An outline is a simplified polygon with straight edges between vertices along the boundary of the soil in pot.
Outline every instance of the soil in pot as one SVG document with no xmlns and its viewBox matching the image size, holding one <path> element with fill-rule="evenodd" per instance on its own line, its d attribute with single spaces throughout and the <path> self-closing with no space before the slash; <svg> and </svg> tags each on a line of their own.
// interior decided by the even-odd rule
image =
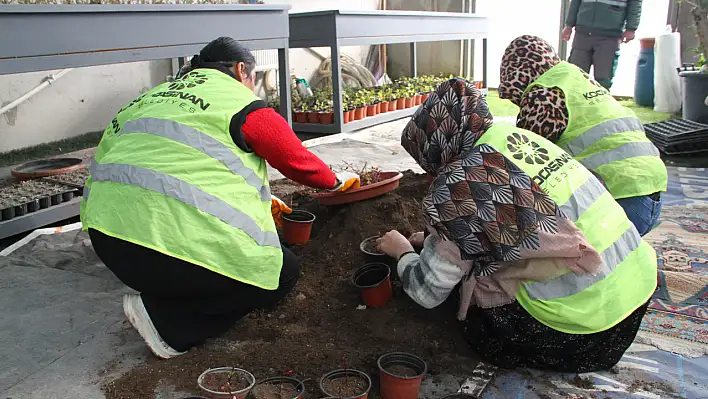
<svg viewBox="0 0 708 399">
<path fill-rule="evenodd" d="M 336 397 L 344 398 L 359 397 L 365 394 L 370 387 L 370 383 L 357 373 L 352 373 L 346 376 L 343 376 L 332 379 L 327 379 L 322 382 L 322 388 L 327 395 L 332 395 Z"/>
<path fill-rule="evenodd" d="M 210 373 L 205 375 L 202 381 L 202 385 L 206 388 L 214 391 L 225 392 L 223 393 L 237 392 L 247 388 L 251 383 L 246 377 L 238 373 L 234 373 L 229 382 L 229 377 L 230 373 L 225 372 L 223 373 Z"/>
<path fill-rule="evenodd" d="M 397 376 L 404 377 L 408 378 L 417 376 L 419 373 L 413 368 L 402 365 L 395 365 L 386 368 L 386 371 Z"/>
<path fill-rule="evenodd" d="M 316 216 L 309 212 L 300 210 L 294 210 L 291 214 L 282 216 L 282 222 L 283 238 L 288 244 L 297 245 L 302 245 L 308 242 L 310 238 L 313 223 Z"/>
<path fill-rule="evenodd" d="M 272 181 L 271 192 L 296 209 L 304 209 L 316 215 L 311 238 L 307 245 L 291 247 L 292 252 L 300 258 L 301 271 L 300 278 L 292 293 L 282 300 L 274 310 L 253 312 L 242 319 L 221 336 L 181 356 L 165 361 L 149 357 L 115 378 L 106 378 L 103 390 L 107 399 L 132 399 L 153 398 L 159 386 L 169 384 L 185 394 L 199 394 L 194 378 L 210 366 L 240 362 L 257 375 L 273 375 L 274 370 L 292 369 L 301 377 L 318 381 L 324 372 L 342 365 L 343 353 L 348 354 L 348 364 L 376 374 L 376 359 L 384 353 L 399 351 L 411 351 L 425 359 L 430 367 L 430 376 L 442 373 L 471 375 L 479 358 L 472 352 L 455 317 L 458 307 L 458 296 L 452 294 L 447 302 L 429 311 L 416 304 L 404 293 L 394 296 L 385 308 L 356 310 L 361 301 L 351 286 L 350 279 L 352 272 L 365 263 L 365 258 L 358 245 L 366 238 L 394 229 L 407 236 L 423 229 L 424 224 L 421 212 L 421 201 L 428 188 L 425 175 L 405 172 L 396 191 L 365 201 L 334 207 L 323 206 L 309 196 L 308 188 L 286 180 Z M 306 399 L 323 398 L 326 394 L 306 393 Z"/>
<path fill-rule="evenodd" d="M 254 399 L 294 399 L 299 397 L 300 392 L 295 385 L 289 382 L 278 383 L 278 382 L 267 383 L 262 383 L 255 386 L 251 392 Z"/>
</svg>

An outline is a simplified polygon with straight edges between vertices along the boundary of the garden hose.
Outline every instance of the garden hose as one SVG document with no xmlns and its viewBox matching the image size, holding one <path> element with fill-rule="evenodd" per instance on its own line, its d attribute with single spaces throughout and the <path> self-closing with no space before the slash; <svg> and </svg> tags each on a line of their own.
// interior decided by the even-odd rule
<svg viewBox="0 0 708 399">
<path fill-rule="evenodd" d="M 341 76 L 343 85 L 357 87 L 373 87 L 377 85 L 377 81 L 370 71 L 350 57 L 346 55 L 340 56 L 341 70 Z M 317 87 L 322 88 L 331 87 L 332 83 L 332 64 L 331 57 L 327 57 L 320 65 L 318 69 L 313 75 L 311 83 L 311 87 Z"/>
</svg>

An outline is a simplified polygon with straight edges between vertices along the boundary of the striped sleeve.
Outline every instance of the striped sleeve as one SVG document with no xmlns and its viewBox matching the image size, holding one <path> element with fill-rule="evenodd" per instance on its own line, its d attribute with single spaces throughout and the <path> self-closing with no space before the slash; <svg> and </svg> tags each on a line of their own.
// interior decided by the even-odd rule
<svg viewBox="0 0 708 399">
<path fill-rule="evenodd" d="M 443 303 L 448 297 L 456 285 L 460 282 L 464 275 L 462 269 L 455 264 L 446 260 L 436 251 L 435 244 L 439 237 L 430 234 L 425 240 L 423 249 L 420 255 L 413 253 L 406 254 L 398 261 L 397 270 L 405 291 L 409 297 L 426 309 L 432 309 Z"/>
</svg>

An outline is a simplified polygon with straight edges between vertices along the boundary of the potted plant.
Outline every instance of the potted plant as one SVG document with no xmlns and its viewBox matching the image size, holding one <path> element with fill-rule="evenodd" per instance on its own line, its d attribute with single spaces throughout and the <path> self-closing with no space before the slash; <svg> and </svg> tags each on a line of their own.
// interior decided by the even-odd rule
<svg viewBox="0 0 708 399">
<path fill-rule="evenodd" d="M 267 378 L 257 383 L 251 391 L 251 396 L 255 399 L 302 399 L 304 395 L 305 389 L 304 381 L 299 380 L 290 376 L 292 374 L 292 370 L 288 370 L 282 376 Z"/>
<path fill-rule="evenodd" d="M 332 398 L 349 399 L 366 399 L 371 388 L 371 378 L 365 373 L 358 370 L 349 368 L 347 358 L 345 355 L 344 362 L 344 368 L 339 370 L 332 371 L 322 376 L 320 380 L 320 389 L 325 395 Z"/>
<path fill-rule="evenodd" d="M 294 245 L 301 245 L 306 243 L 309 241 L 313 224 L 316 217 L 312 213 L 302 210 L 293 210 L 291 214 L 283 215 L 282 220 L 283 239 L 289 244 Z"/>
<path fill-rule="evenodd" d="M 325 100 L 317 100 L 315 107 L 318 112 L 318 122 L 321 124 L 333 124 L 333 107 L 332 102 L 329 98 Z"/>
<path fill-rule="evenodd" d="M 212 399 L 245 399 L 255 384 L 255 378 L 249 371 L 234 367 L 222 367 L 205 370 L 198 378 L 197 383 L 201 390 Z"/>
<path fill-rule="evenodd" d="M 361 296 L 364 302 L 367 306 L 376 308 L 385 306 L 392 297 L 392 287 L 390 277 L 391 269 L 386 263 L 370 263 L 361 267 L 354 272 L 352 276 L 352 282 L 360 291 Z"/>
<path fill-rule="evenodd" d="M 307 106 L 303 101 L 299 100 L 297 100 L 297 101 L 293 103 L 293 108 L 294 112 L 293 119 L 298 123 L 307 123 L 307 116 L 306 112 Z"/>
<path fill-rule="evenodd" d="M 358 96 L 353 99 L 354 113 L 354 119 L 352 120 L 359 120 L 363 119 L 366 115 L 366 105 L 365 100 L 360 96 Z"/>
<path fill-rule="evenodd" d="M 280 113 L 280 100 L 279 96 L 277 96 L 270 98 L 267 102 L 267 107 L 274 109 L 276 113 Z"/>
</svg>

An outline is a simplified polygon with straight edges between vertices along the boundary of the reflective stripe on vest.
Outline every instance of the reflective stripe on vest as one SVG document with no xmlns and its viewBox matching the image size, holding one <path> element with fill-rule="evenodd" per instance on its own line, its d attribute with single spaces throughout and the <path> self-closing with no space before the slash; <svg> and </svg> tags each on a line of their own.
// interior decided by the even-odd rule
<svg viewBox="0 0 708 399">
<path fill-rule="evenodd" d="M 271 200 L 271 194 L 269 189 L 252 169 L 243 164 L 242 160 L 231 149 L 213 137 L 183 124 L 165 119 L 153 118 L 140 118 L 125 123 L 118 135 L 138 133 L 152 134 L 178 142 L 195 149 L 221 162 L 233 173 L 244 178 L 247 184 L 259 191 L 261 200 L 265 202 Z"/>
<path fill-rule="evenodd" d="M 551 280 L 545 282 L 523 283 L 530 298 L 536 300 L 548 300 L 565 297 L 576 294 L 593 285 L 610 275 L 621 262 L 641 245 L 642 240 L 635 228 L 631 225 L 619 239 L 608 248 L 600 254 L 604 264 L 598 273 L 593 275 L 587 274 L 580 275 L 573 272 L 570 272 Z"/>
<path fill-rule="evenodd" d="M 587 148 L 608 136 L 619 133 L 634 131 L 643 131 L 644 129 L 641 123 L 637 118 L 631 117 L 625 117 L 606 121 L 597 125 L 583 133 L 565 145 L 560 147 L 575 157 Z"/>
<path fill-rule="evenodd" d="M 276 232 L 264 232 L 250 216 L 234 208 L 224 201 L 184 181 L 167 174 L 132 165 L 120 164 L 101 164 L 92 166 L 91 174 L 93 181 L 111 182 L 137 186 L 173 198 L 221 220 L 225 223 L 246 233 L 259 245 L 280 248 L 280 242 Z"/>
<path fill-rule="evenodd" d="M 601 166 L 625 159 L 643 156 L 654 156 L 658 157 L 660 154 L 656 147 L 650 142 L 634 142 L 632 143 L 627 143 L 604 152 L 597 153 L 587 157 L 582 160 L 582 164 L 587 168 L 593 170 Z"/>
<path fill-rule="evenodd" d="M 627 5 L 627 0 L 582 0 L 586 3 L 600 3 L 618 7 L 625 8 Z"/>
</svg>

